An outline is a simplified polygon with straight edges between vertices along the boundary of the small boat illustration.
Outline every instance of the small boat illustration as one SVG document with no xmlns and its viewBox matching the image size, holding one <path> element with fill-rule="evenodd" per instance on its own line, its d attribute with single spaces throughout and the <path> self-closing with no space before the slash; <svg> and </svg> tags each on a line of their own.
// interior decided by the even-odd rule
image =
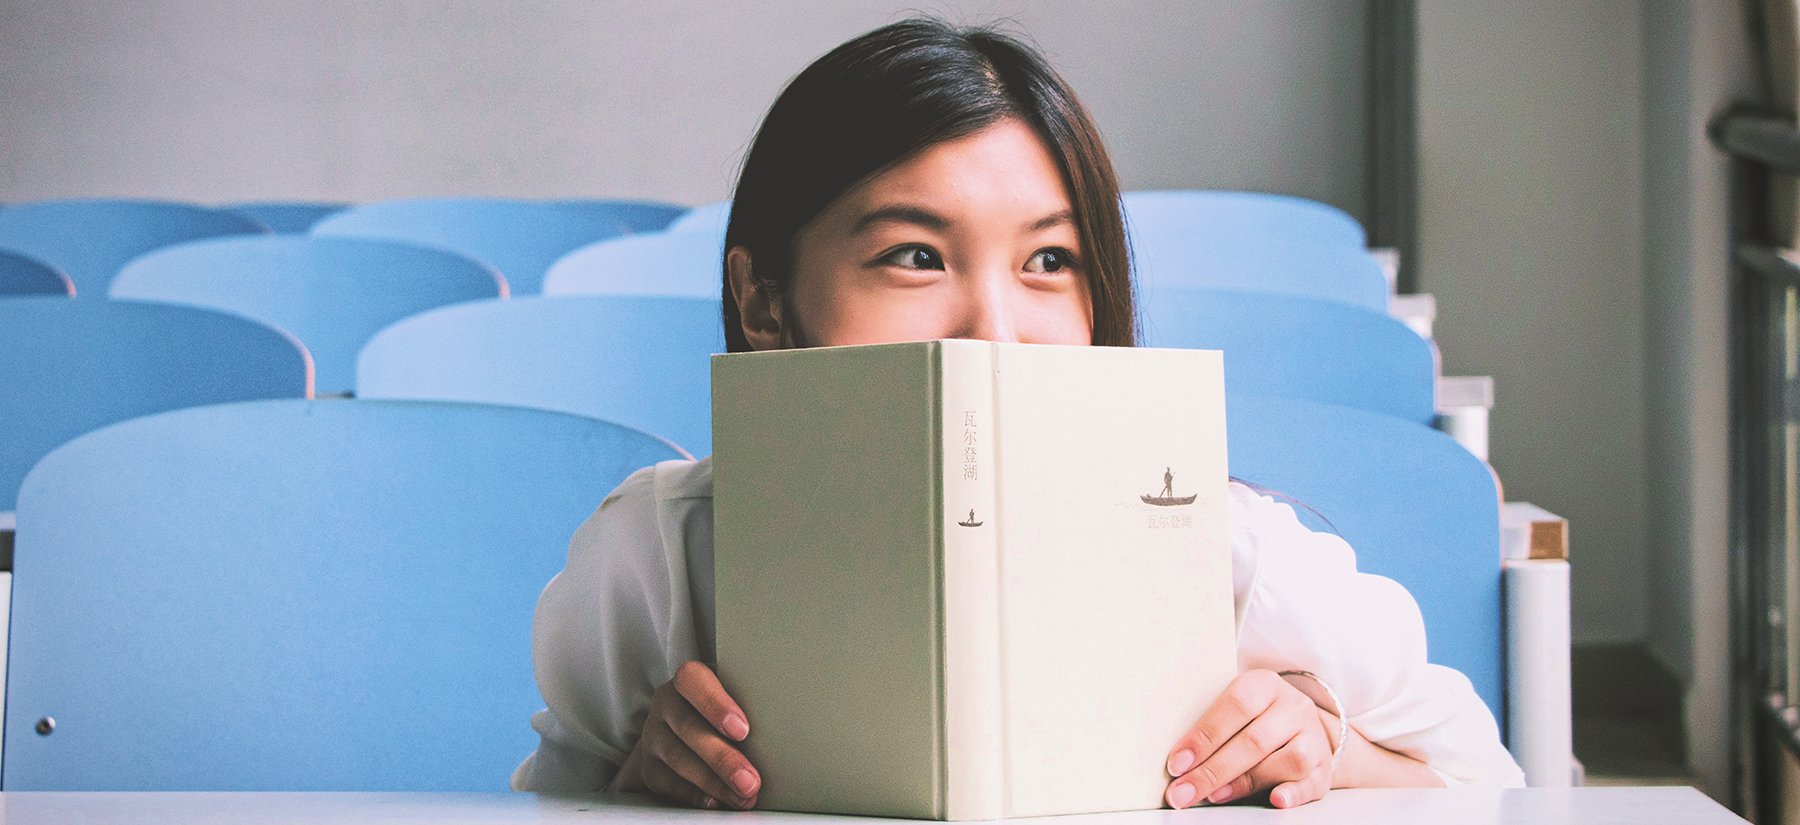
<svg viewBox="0 0 1800 825">
<path fill-rule="evenodd" d="M 961 526 L 968 527 L 978 527 L 982 525 L 983 521 L 977 521 L 975 517 L 975 513 L 973 509 L 970 509 L 968 519 L 957 523 Z"/>
<path fill-rule="evenodd" d="M 1173 479 L 1172 468 L 1166 467 L 1163 479 L 1163 486 L 1157 495 L 1144 494 L 1139 497 L 1144 503 L 1157 506 L 1179 506 L 1192 504 L 1197 499 L 1197 494 L 1180 497 L 1173 495 L 1172 485 Z"/>
</svg>

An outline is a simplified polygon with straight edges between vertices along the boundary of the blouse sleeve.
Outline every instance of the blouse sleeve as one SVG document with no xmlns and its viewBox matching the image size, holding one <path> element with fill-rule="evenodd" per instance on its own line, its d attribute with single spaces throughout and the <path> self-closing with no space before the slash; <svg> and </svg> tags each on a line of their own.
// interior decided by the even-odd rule
<svg viewBox="0 0 1800 825">
<path fill-rule="evenodd" d="M 685 661 L 694 657 L 690 596 L 683 554 L 666 551 L 656 492 L 656 466 L 629 476 L 578 529 L 571 540 L 565 569 L 553 578 L 540 596 L 533 623 L 533 659 L 538 686 L 548 708 L 533 714 L 532 725 L 541 738 L 540 747 L 515 770 L 510 783 L 515 791 L 582 792 L 601 790 L 611 783 L 641 731 L 651 695 Z"/>
<path fill-rule="evenodd" d="M 1317 674 L 1335 688 L 1353 726 L 1368 740 L 1430 766 L 1449 784 L 1522 786 L 1523 774 L 1501 743 L 1495 719 L 1460 671 L 1427 662 L 1423 620 L 1413 597 L 1392 579 L 1357 571 L 1351 547 L 1339 536 L 1312 531 L 1299 522 L 1291 507 L 1233 484 L 1233 526 L 1234 564 L 1251 566 L 1247 577 L 1241 569 L 1237 578 L 1248 583 L 1248 592 L 1240 592 L 1242 616 L 1239 632 L 1240 669 L 1304 669 Z"/>
</svg>

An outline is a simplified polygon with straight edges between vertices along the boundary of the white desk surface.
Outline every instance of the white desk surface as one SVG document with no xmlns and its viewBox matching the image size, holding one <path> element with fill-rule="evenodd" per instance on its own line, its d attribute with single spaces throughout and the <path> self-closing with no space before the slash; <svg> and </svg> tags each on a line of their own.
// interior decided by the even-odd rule
<svg viewBox="0 0 1800 825">
<path fill-rule="evenodd" d="M 284 825 L 291 823 L 367 823 L 374 825 L 409 823 L 624 823 L 628 825 L 840 825 L 914 821 L 764 812 L 715 812 L 658 807 L 634 798 L 541 797 L 527 794 L 383 793 L 182 793 L 0 792 L 0 821 L 8 825 L 162 825 L 169 823 Z M 1332 791 L 1324 800 L 1286 811 L 1244 806 L 1055 817 L 1038 821 L 1058 825 L 1238 825 L 1256 823 L 1358 825 L 1475 825 L 1587 823 L 1720 825 L 1745 821 L 1690 787 L 1608 788 L 1487 790 L 1481 789 L 1417 790 L 1375 789 Z"/>
</svg>

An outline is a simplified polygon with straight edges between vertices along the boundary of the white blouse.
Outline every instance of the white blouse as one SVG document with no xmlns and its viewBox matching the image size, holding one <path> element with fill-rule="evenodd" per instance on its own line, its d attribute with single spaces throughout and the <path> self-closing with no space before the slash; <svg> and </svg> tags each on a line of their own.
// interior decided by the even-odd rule
<svg viewBox="0 0 1800 825">
<path fill-rule="evenodd" d="M 600 790 L 611 783 L 642 729 L 651 695 L 686 660 L 714 661 L 712 465 L 706 461 L 668 461 L 637 471 L 609 495 L 573 536 L 565 569 L 545 587 L 533 621 L 536 681 L 548 706 L 530 720 L 542 742 L 511 776 L 515 791 L 576 792 Z M 1423 621 L 1411 595 L 1392 579 L 1356 571 L 1353 551 L 1339 536 L 1311 531 L 1299 522 L 1292 508 L 1234 482 L 1229 492 L 1239 669 L 1311 670 L 1334 687 L 1357 731 L 1370 741 L 1429 765 L 1449 784 L 1522 786 L 1523 773 L 1500 742 L 1496 722 L 1463 673 L 1427 662 Z"/>
</svg>

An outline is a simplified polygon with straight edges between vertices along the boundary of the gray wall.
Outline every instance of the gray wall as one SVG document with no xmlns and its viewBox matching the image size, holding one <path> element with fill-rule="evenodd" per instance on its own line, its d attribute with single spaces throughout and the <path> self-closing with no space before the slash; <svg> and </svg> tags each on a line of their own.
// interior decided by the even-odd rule
<svg viewBox="0 0 1800 825">
<path fill-rule="evenodd" d="M 1440 298 L 1446 371 L 1496 375 L 1493 459 L 1511 499 L 1536 501 L 1572 518 L 1574 633 L 1577 642 L 1642 644 L 1684 684 L 1687 757 L 1697 779 L 1715 796 L 1729 793 L 1729 461 L 1727 164 L 1703 135 L 1707 120 L 1751 89 L 1742 5 L 1711 0 L 1564 3 L 1553 0 L 1419 0 L 1420 283 Z"/>
<path fill-rule="evenodd" d="M 1729 788 L 1728 709 L 1730 665 L 1728 551 L 1730 495 L 1729 410 L 1729 172 L 1727 159 L 1703 136 L 1706 122 L 1733 102 L 1754 99 L 1743 5 L 1691 0 L 1670 0 L 1645 7 L 1645 260 L 1646 444 L 1650 537 L 1647 560 L 1649 613 L 1647 640 L 1650 651 L 1688 686 L 1684 710 L 1690 763 L 1715 793 Z"/>
<path fill-rule="evenodd" d="M 1010 16 L 1048 51 L 1095 111 L 1128 187 L 1208 186 L 1265 189 L 1319 198 L 1361 214 L 1364 199 L 1366 11 L 1364 3 L 1150 2 L 1121 6 L 1076 2 L 783 2 L 776 4 L 700 4 L 565 0 L 530 2 L 379 2 L 316 0 L 245 3 L 205 0 L 0 0 L 0 201 L 69 196 L 131 195 L 214 201 L 275 197 L 352 200 L 442 194 L 645 196 L 694 203 L 724 198 L 760 116 L 789 77 L 839 41 L 918 9 L 969 24 Z"/>
<path fill-rule="evenodd" d="M 1573 569 L 1573 629 L 1577 642 L 1640 642 L 1647 628 L 1644 296 L 1642 7 L 1639 3 L 1545 0 L 1420 0 L 1417 21 L 1419 244 L 1416 264 L 1421 290 L 1436 293 L 1446 373 L 1494 375 L 1497 387 L 1490 452 L 1509 499 L 1533 501 L 1571 518 Z"/>
</svg>

